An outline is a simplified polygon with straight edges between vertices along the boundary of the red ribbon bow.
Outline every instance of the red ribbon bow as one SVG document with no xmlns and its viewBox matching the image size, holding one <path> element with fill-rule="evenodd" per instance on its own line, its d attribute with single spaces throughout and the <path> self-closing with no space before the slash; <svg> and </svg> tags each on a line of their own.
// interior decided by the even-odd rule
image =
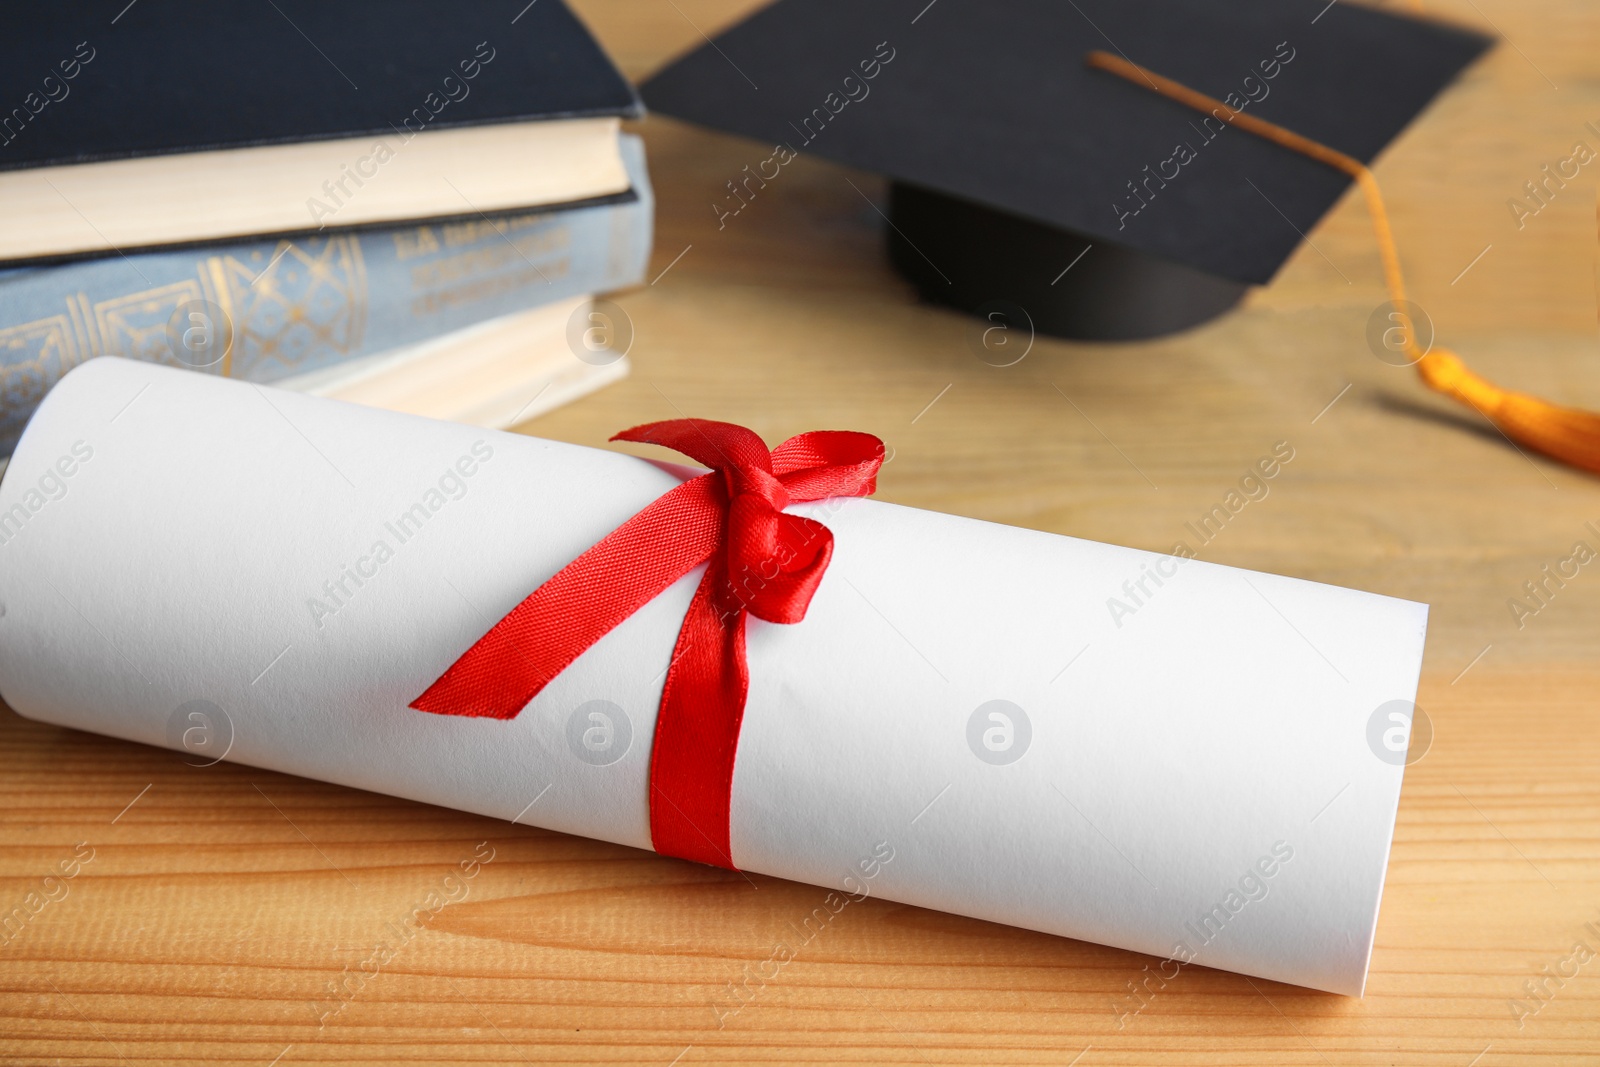
<svg viewBox="0 0 1600 1067">
<path fill-rule="evenodd" d="M 682 625 L 664 685 L 653 741 L 649 791 L 653 847 L 660 853 L 731 868 L 729 821 L 733 769 L 748 687 L 744 616 L 785 624 L 801 622 L 832 555 L 832 533 L 819 522 L 782 511 L 790 502 L 872 494 L 884 457 L 884 444 L 871 434 L 820 430 L 791 438 L 770 451 L 755 433 L 738 425 L 701 419 L 678 419 L 638 426 L 611 439 L 669 446 L 712 469 L 663 495 L 545 582 L 486 633 L 411 705 L 417 711 L 512 719 L 561 671 L 600 638 L 696 566 L 708 564 Z"/>
</svg>

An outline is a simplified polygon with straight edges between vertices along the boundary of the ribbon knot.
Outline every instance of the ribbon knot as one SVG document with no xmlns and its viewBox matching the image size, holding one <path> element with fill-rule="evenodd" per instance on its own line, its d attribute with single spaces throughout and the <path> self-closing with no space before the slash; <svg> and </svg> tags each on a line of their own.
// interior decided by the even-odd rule
<svg viewBox="0 0 1600 1067">
<path fill-rule="evenodd" d="M 885 446 L 871 434 L 823 430 L 793 437 L 770 451 L 754 432 L 736 425 L 701 419 L 678 419 L 638 426 L 612 439 L 668 446 L 712 469 L 666 493 L 543 583 L 485 634 L 410 705 L 418 711 L 512 719 L 573 660 L 650 600 L 701 564 L 707 565 L 678 635 L 663 687 L 651 754 L 650 808 L 653 845 L 661 853 L 732 868 L 729 817 L 734 762 L 748 687 L 744 639 L 746 614 L 770 623 L 793 624 L 802 621 L 832 556 L 833 533 L 817 521 L 783 511 L 790 503 L 873 493 Z"/>
<path fill-rule="evenodd" d="M 735 501 L 744 498 L 763 503 L 771 509 L 780 511 L 789 504 L 789 496 L 780 479 L 770 471 L 770 455 L 763 447 L 762 452 L 763 466 L 749 466 L 738 463 L 721 468 L 730 494 Z"/>
</svg>

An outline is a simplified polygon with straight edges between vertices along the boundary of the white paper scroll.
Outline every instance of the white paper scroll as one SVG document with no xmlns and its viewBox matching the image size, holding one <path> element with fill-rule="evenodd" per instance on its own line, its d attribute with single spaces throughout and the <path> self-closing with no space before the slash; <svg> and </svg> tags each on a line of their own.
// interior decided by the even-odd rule
<svg viewBox="0 0 1600 1067">
<path fill-rule="evenodd" d="M 1391 598 L 869 501 L 848 499 L 795 508 L 832 528 L 837 552 L 803 624 L 749 623 L 750 692 L 735 772 L 732 845 L 741 868 L 1347 994 L 1363 989 L 1403 770 L 1404 734 L 1418 679 L 1427 608 Z M 157 745 L 191 747 L 254 765 L 648 849 L 647 776 L 655 710 L 675 636 L 699 573 L 687 577 L 589 650 L 512 722 L 433 716 L 406 707 L 465 649 L 542 581 L 674 484 L 679 474 L 629 456 L 380 411 L 134 362 L 99 358 L 67 374 L 33 418 L 0 487 L 0 695 L 24 716 Z M 1136 612 L 1112 615 L 1108 598 L 1129 599 L 1125 582 L 1142 591 Z"/>
</svg>

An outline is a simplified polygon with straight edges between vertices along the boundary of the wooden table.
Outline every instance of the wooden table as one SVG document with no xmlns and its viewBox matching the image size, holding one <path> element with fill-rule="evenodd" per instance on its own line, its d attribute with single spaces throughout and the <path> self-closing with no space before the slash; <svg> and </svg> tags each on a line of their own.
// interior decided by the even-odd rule
<svg viewBox="0 0 1600 1067">
<path fill-rule="evenodd" d="M 862 196 L 882 198 L 879 179 L 803 158 L 720 231 L 710 203 L 761 147 L 654 117 L 643 124 L 660 204 L 652 283 L 617 298 L 637 328 L 632 379 L 525 427 L 534 434 L 598 445 L 616 428 L 686 412 L 748 423 L 770 440 L 822 425 L 868 429 L 894 446 L 880 495 L 897 502 L 1164 551 L 1278 440 L 1296 453 L 1272 488 L 1203 549 L 1203 558 L 1422 600 L 1434 605 L 1420 702 L 1435 728 L 1431 750 L 1407 772 L 1368 993 L 1359 1001 L 1192 967 L 1135 1013 L 1118 1015 L 1149 957 L 872 900 L 853 908 L 731 1016 L 717 1009 L 820 890 L 770 879 L 740 877 L 648 854 L 237 766 L 190 767 L 171 753 L 0 716 L 0 910 L 14 907 L 78 847 L 78 877 L 0 946 L 0 1061 L 7 1063 L 673 1063 L 1440 1064 L 1600 1063 L 1600 959 L 1568 963 L 1575 939 L 1600 953 L 1600 564 L 1587 566 L 1519 626 L 1507 603 L 1580 540 L 1600 548 L 1600 481 L 1527 456 L 1368 352 L 1363 330 L 1383 296 L 1366 216 L 1349 196 L 1277 278 L 1236 313 L 1178 339 L 1117 347 L 1039 341 L 1022 364 L 998 369 L 973 358 L 966 319 L 918 305 L 884 264 L 878 215 Z M 1463 0 L 1437 5 L 1448 16 L 1506 37 L 1379 162 L 1415 294 L 1448 342 L 1489 376 L 1570 402 L 1600 406 L 1596 354 L 1595 163 L 1519 230 L 1506 202 L 1579 139 L 1600 147 L 1600 88 L 1594 78 L 1600 8 L 1574 0 Z M 587 0 L 577 5 L 631 76 L 640 77 L 753 6 L 748 0 Z M 488 855 L 466 898 L 417 925 L 411 912 L 473 853 Z M 1528 983 L 1579 967 L 1535 999 Z"/>
</svg>

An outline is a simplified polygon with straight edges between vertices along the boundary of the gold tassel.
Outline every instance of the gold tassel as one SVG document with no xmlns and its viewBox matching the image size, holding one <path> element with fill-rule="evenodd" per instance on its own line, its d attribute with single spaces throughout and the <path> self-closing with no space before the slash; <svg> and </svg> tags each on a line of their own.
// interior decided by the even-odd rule
<svg viewBox="0 0 1600 1067">
<path fill-rule="evenodd" d="M 1579 468 L 1600 474 L 1600 415 L 1558 405 L 1531 395 L 1504 389 L 1472 372 L 1454 352 L 1436 347 L 1424 352 L 1417 343 L 1414 331 L 1408 322 L 1403 329 L 1405 351 L 1427 386 L 1476 410 L 1513 441 Z M 1404 282 L 1390 224 L 1377 182 L 1370 170 L 1357 159 L 1277 125 L 1245 113 L 1115 55 L 1096 50 L 1085 57 L 1089 67 L 1109 72 L 1203 113 L 1344 172 L 1355 180 L 1365 197 L 1382 260 L 1385 285 L 1394 308 L 1401 313 L 1406 300 Z"/>
</svg>

